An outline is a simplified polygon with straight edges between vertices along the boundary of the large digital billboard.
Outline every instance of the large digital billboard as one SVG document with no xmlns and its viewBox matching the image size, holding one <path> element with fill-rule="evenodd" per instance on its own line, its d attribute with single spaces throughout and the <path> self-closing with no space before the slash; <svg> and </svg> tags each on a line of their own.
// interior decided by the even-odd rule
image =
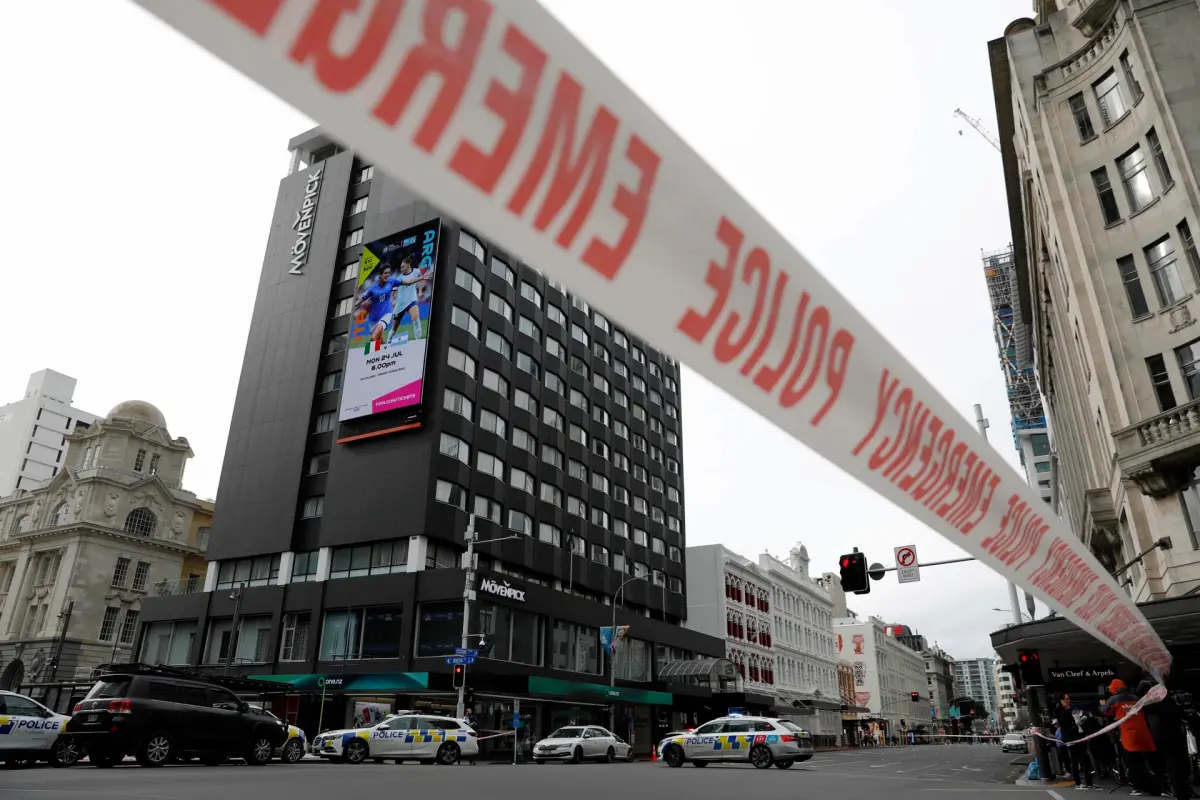
<svg viewBox="0 0 1200 800">
<path fill-rule="evenodd" d="M 421 401 L 440 232 L 440 218 L 365 244 L 360 263 L 349 332 L 346 365 L 341 392 L 340 422 L 418 405 Z"/>
</svg>

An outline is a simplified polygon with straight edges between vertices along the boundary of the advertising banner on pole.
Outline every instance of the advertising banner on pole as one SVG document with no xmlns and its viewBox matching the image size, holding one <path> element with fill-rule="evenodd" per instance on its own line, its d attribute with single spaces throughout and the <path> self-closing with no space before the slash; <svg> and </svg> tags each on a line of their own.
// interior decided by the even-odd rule
<svg viewBox="0 0 1200 800">
<path fill-rule="evenodd" d="M 361 257 L 349 332 L 346 361 L 341 391 L 339 420 L 343 421 L 418 405 L 421 401 L 441 220 L 434 220 L 366 244 Z"/>
<path fill-rule="evenodd" d="M 690 367 L 815 451 L 1157 677 L 1169 670 L 1171 656 L 1137 607 L 1085 547 L 975 429 L 828 281 L 647 106 L 534 0 L 382 0 L 348 3 L 337 0 L 134 0 L 320 123 L 331 136 L 454 217 L 584 297 L 614 321 Z"/>
</svg>

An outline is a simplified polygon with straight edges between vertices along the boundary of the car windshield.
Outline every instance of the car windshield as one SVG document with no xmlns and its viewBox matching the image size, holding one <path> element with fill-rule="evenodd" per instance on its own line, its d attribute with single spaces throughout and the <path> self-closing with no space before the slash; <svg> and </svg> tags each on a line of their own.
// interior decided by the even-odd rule
<svg viewBox="0 0 1200 800">
<path fill-rule="evenodd" d="M 574 738 L 581 738 L 583 734 L 584 728 L 580 727 L 564 727 L 556 730 L 547 737 L 552 739 L 561 738 L 567 739 Z"/>
<path fill-rule="evenodd" d="M 101 678 L 92 688 L 85 699 L 118 698 L 126 697 L 131 683 L 131 677 L 114 675 Z"/>
<path fill-rule="evenodd" d="M 794 723 L 788 720 L 781 720 L 780 723 L 787 729 L 795 733 L 802 734 L 806 732 L 803 729 Z"/>
</svg>

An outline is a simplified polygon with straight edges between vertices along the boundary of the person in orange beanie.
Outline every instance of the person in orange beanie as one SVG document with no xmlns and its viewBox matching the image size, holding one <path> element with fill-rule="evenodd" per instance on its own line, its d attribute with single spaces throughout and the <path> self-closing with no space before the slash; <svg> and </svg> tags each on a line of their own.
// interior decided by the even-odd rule
<svg viewBox="0 0 1200 800">
<path fill-rule="evenodd" d="M 1118 721 L 1126 720 L 1119 729 L 1122 748 L 1128 756 L 1128 768 L 1133 787 L 1132 796 L 1161 795 L 1157 780 L 1149 769 L 1149 754 L 1155 752 L 1155 746 L 1144 716 L 1140 710 L 1127 719 L 1138 698 L 1120 679 L 1114 679 L 1109 686 L 1110 697 L 1105 706 L 1106 713 Z"/>
</svg>

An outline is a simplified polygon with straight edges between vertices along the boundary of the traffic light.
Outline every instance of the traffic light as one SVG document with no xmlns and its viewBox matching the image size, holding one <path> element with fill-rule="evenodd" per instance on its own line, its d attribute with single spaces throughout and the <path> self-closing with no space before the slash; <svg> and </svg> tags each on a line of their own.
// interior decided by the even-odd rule
<svg viewBox="0 0 1200 800">
<path fill-rule="evenodd" d="M 453 665 L 453 688 L 463 688 L 465 685 L 465 666 L 461 665 Z"/>
<path fill-rule="evenodd" d="M 911 698 L 912 702 L 918 702 L 920 699 L 920 693 L 915 691 L 911 693 Z"/>
<path fill-rule="evenodd" d="M 858 594 L 866 594 L 870 592 L 870 582 L 865 555 L 855 550 L 855 552 L 842 555 L 839 560 L 841 585 L 843 591 Z"/>
<path fill-rule="evenodd" d="M 1043 684 L 1042 673 L 1039 656 L 1037 651 L 1021 651 L 1018 655 L 1018 664 L 1020 677 L 1026 686 L 1034 686 Z"/>
</svg>

